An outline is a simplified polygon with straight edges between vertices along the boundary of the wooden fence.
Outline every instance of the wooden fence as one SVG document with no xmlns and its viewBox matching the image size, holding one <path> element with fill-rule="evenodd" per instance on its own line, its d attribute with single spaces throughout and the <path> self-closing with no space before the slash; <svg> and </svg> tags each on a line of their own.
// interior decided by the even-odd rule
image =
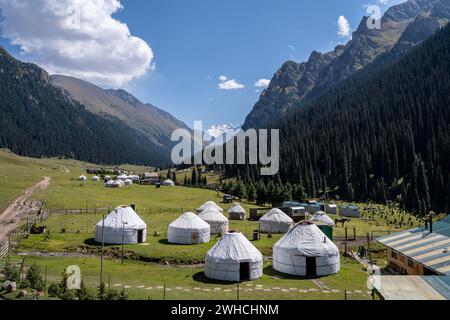
<svg viewBox="0 0 450 320">
<path fill-rule="evenodd" d="M 5 242 L 0 243 L 0 260 L 1 260 L 8 255 L 10 248 L 9 241 L 5 241 Z"/>
</svg>

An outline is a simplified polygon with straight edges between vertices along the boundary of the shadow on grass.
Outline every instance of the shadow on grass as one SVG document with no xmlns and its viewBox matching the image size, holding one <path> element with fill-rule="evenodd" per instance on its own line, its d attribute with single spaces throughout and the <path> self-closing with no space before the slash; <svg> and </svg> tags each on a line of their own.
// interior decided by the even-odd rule
<svg viewBox="0 0 450 320">
<path fill-rule="evenodd" d="M 93 247 L 101 248 L 102 244 L 98 242 L 95 241 L 95 238 L 89 238 L 91 239 L 86 239 L 83 243 L 88 246 Z M 119 245 L 115 244 L 110 244 L 104 243 L 105 247 L 116 247 Z"/>
<path fill-rule="evenodd" d="M 322 277 L 314 276 L 297 276 L 281 273 L 274 269 L 272 265 L 269 265 L 263 269 L 263 274 L 270 277 L 282 279 L 291 280 L 309 280 L 318 279 Z"/>
<path fill-rule="evenodd" d="M 235 284 L 238 282 L 221 281 L 207 278 L 204 272 L 198 272 L 193 276 L 193 280 L 197 282 L 199 282 L 205 284 L 226 285 L 230 285 Z"/>
</svg>

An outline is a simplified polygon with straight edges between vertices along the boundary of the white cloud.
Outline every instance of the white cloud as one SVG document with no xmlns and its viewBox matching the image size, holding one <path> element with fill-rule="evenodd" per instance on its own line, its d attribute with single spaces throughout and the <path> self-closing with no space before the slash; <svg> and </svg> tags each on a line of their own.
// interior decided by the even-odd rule
<svg viewBox="0 0 450 320">
<path fill-rule="evenodd" d="M 228 80 L 228 78 L 226 76 L 222 75 L 219 78 L 220 82 L 221 81 L 218 86 L 220 90 L 233 90 L 242 89 L 246 87 L 244 85 L 239 83 L 234 79 Z"/>
<path fill-rule="evenodd" d="M 338 29 L 338 35 L 341 37 L 346 38 L 350 36 L 350 25 L 348 21 L 345 17 L 346 16 L 340 16 L 337 23 Z"/>
<path fill-rule="evenodd" d="M 12 44 L 20 46 L 23 54 L 32 61 L 39 64 L 51 73 L 65 74 L 84 79 L 101 85 L 122 86 L 133 79 L 141 77 L 154 67 L 152 50 L 146 42 L 139 38 L 132 36 L 127 25 L 113 18 L 112 15 L 122 9 L 121 0 L 0 0 L 0 8 L 3 15 L 2 36 L 10 40 Z"/>
<path fill-rule="evenodd" d="M 259 79 L 255 84 L 254 86 L 257 88 L 264 88 L 268 87 L 271 81 L 268 79 Z"/>
</svg>

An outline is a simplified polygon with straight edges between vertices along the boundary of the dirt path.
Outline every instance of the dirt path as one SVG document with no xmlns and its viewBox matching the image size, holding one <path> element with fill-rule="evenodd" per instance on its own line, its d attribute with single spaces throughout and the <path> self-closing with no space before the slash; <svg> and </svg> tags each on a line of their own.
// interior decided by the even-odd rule
<svg viewBox="0 0 450 320">
<path fill-rule="evenodd" d="M 41 203 L 38 201 L 29 201 L 29 198 L 32 196 L 33 192 L 39 189 L 44 190 L 48 188 L 50 184 L 51 178 L 45 176 L 42 181 L 31 187 L 25 190 L 24 194 L 23 194 L 13 201 L 10 205 L 4 212 L 0 214 L 0 242 L 7 240 L 9 233 L 19 226 L 20 223 L 23 218 L 33 215 L 37 213 L 41 207 Z"/>
</svg>

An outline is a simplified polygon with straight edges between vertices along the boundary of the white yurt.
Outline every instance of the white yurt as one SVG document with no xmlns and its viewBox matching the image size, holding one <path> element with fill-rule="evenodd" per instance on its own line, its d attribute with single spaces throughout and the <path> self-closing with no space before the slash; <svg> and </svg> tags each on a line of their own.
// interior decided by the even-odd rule
<svg viewBox="0 0 450 320">
<path fill-rule="evenodd" d="M 240 204 L 236 203 L 228 210 L 230 220 L 246 220 L 246 211 Z"/>
<path fill-rule="evenodd" d="M 145 243 L 146 239 L 146 233 L 147 225 L 130 206 L 120 206 L 114 210 L 105 218 L 103 231 L 104 243 L 109 244 L 122 244 L 122 237 L 124 244 L 130 244 Z M 96 226 L 95 241 L 101 243 L 102 241 L 102 237 L 103 219 Z"/>
<path fill-rule="evenodd" d="M 121 181 L 119 181 L 109 180 L 109 181 L 105 183 L 105 187 L 110 188 L 121 188 L 123 186 Z"/>
<path fill-rule="evenodd" d="M 229 226 L 229 222 L 227 218 L 221 213 L 216 210 L 212 207 L 209 207 L 197 216 L 199 217 L 210 225 L 211 230 L 210 231 L 211 235 L 222 234 L 226 234 L 224 233 L 228 232 Z"/>
<path fill-rule="evenodd" d="M 267 233 L 271 234 L 275 233 L 284 233 L 288 232 L 290 228 L 294 223 L 293 219 L 289 217 L 289 216 L 279 209 L 275 208 L 267 212 L 264 216 L 260 218 L 260 233 Z"/>
<path fill-rule="evenodd" d="M 207 223 L 192 212 L 187 212 L 168 226 L 168 242 L 175 244 L 193 244 L 206 243 L 210 241 L 210 227 L 208 223 Z"/>
<path fill-rule="evenodd" d="M 93 176 L 95 177 L 92 177 L 92 181 L 95 182 L 97 182 L 101 179 L 97 176 Z"/>
<path fill-rule="evenodd" d="M 84 182 L 88 180 L 89 179 L 85 176 L 83 175 L 79 177 L 78 180 Z"/>
<path fill-rule="evenodd" d="M 319 211 L 314 214 L 314 216 L 309 220 L 312 222 L 320 224 L 329 226 L 334 227 L 335 225 L 334 221 L 324 212 L 323 211 Z"/>
<path fill-rule="evenodd" d="M 111 176 L 105 176 L 105 181 L 110 181 L 111 180 Z"/>
<path fill-rule="evenodd" d="M 282 273 L 299 276 L 324 276 L 334 274 L 340 272 L 340 257 L 338 247 L 314 224 L 310 222 L 302 222 L 293 227 L 285 236 L 276 243 L 273 249 L 273 265 L 274 269 Z"/>
<path fill-rule="evenodd" d="M 130 179 L 126 179 L 125 181 L 124 179 L 124 184 L 125 186 L 129 186 L 133 185 L 133 181 Z"/>
<path fill-rule="evenodd" d="M 164 181 L 162 185 L 166 187 L 171 187 L 175 186 L 175 184 L 172 180 L 168 179 Z"/>
<path fill-rule="evenodd" d="M 263 257 L 261 253 L 242 233 L 234 232 L 228 232 L 218 242 L 206 255 L 205 274 L 207 278 L 223 281 L 237 282 L 253 280 L 261 277 L 263 273 Z"/>
<path fill-rule="evenodd" d="M 118 180 L 124 181 L 128 179 L 128 176 L 124 174 L 120 175 L 117 177 L 117 181 Z"/>
<path fill-rule="evenodd" d="M 223 213 L 223 209 L 214 202 L 212 201 L 207 201 L 207 202 L 203 204 L 203 205 L 196 209 L 198 214 L 205 210 L 209 208 L 213 208 L 218 211 L 218 212 Z"/>
</svg>

